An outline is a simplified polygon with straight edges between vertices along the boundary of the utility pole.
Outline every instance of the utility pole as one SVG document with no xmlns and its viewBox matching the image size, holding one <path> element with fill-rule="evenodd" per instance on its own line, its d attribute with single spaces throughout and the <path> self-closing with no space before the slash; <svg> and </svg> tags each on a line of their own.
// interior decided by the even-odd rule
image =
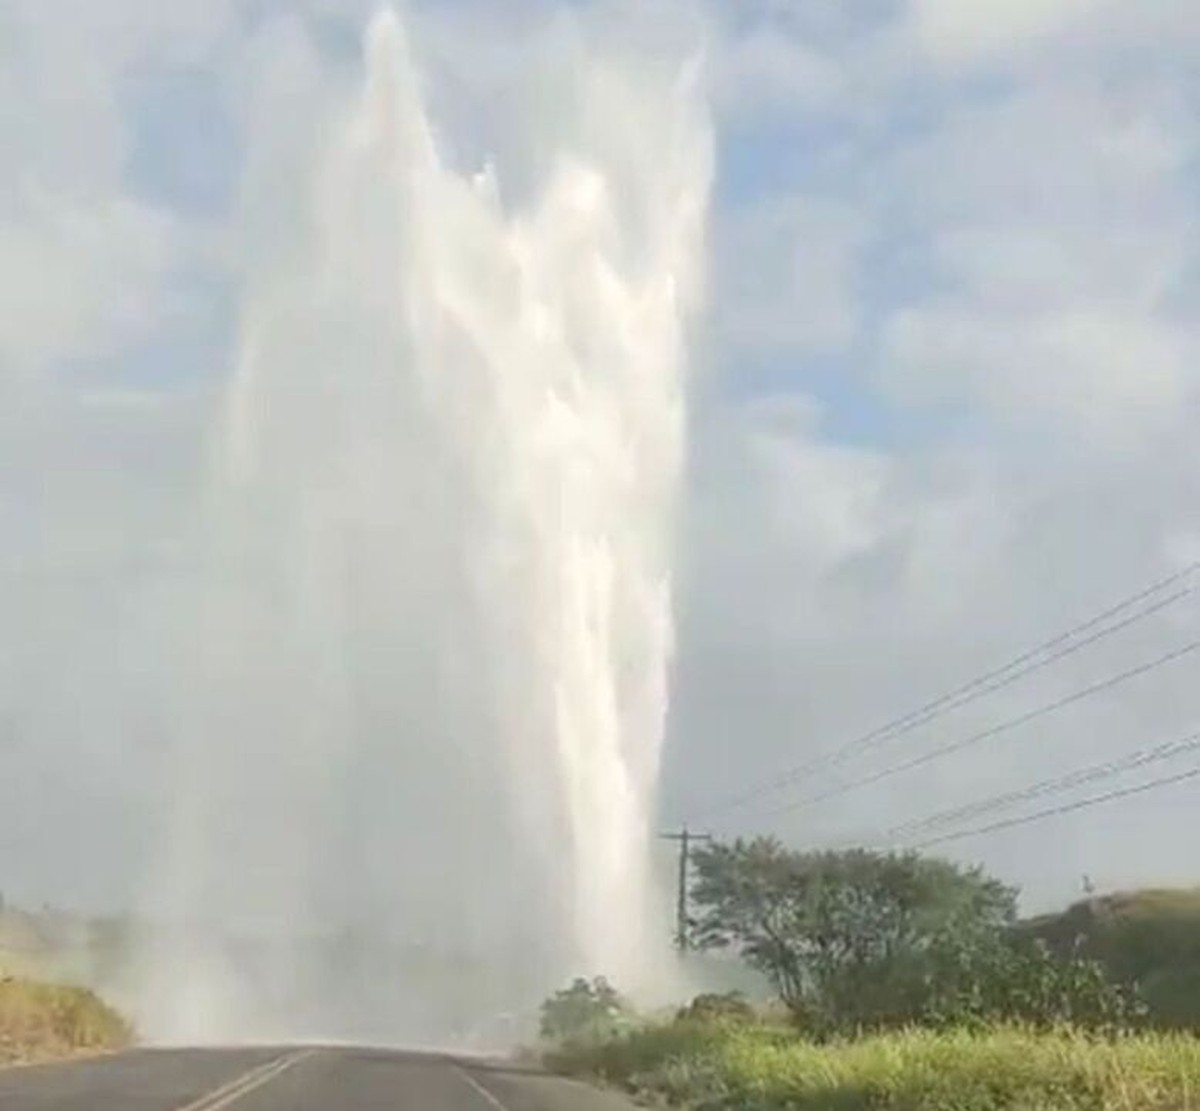
<svg viewBox="0 0 1200 1111">
<path fill-rule="evenodd" d="M 684 825 L 679 831 L 660 834 L 660 839 L 679 842 L 677 907 L 676 912 L 677 923 L 676 930 L 676 945 L 681 953 L 686 952 L 689 946 L 689 924 L 688 907 L 690 851 L 693 843 L 712 841 L 711 835 L 694 834 Z"/>
</svg>

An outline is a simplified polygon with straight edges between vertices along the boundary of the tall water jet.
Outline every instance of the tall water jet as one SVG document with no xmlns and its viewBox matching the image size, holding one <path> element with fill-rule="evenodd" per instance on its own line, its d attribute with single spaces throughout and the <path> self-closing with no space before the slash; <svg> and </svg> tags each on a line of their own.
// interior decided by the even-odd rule
<svg viewBox="0 0 1200 1111">
<path fill-rule="evenodd" d="M 240 358 L 228 390 L 187 631 L 188 727 L 180 732 L 168 846 L 150 904 L 179 931 L 154 969 L 143 1020 L 161 1038 L 339 1036 L 428 1042 L 463 1033 L 465 1022 L 526 1007 L 566 974 L 602 974 L 636 987 L 666 958 L 668 932 L 650 882 L 649 847 L 671 652 L 671 537 L 680 481 L 686 324 L 698 298 L 711 143 L 695 75 L 581 56 L 560 93 L 572 125 L 526 200 L 507 198 L 494 172 L 456 170 L 436 140 L 401 20 L 385 12 L 366 32 L 366 80 L 352 107 L 296 179 L 265 176 L 266 191 L 246 203 L 275 222 L 245 267 Z"/>
</svg>

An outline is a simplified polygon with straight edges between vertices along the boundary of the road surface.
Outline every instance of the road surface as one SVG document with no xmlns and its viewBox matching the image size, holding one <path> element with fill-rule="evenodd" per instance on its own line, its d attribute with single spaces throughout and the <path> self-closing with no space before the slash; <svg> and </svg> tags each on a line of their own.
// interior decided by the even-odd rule
<svg viewBox="0 0 1200 1111">
<path fill-rule="evenodd" d="M 619 1097 L 517 1065 L 384 1050 L 344 1048 L 143 1050 L 72 1063 L 0 1070 L 0 1108 L 4 1111 L 628 1111 L 632 1105 Z"/>
</svg>

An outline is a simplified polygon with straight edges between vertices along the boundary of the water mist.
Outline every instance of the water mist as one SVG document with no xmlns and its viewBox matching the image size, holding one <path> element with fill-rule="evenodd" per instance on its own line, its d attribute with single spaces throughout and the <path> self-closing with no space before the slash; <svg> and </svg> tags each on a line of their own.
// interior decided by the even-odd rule
<svg viewBox="0 0 1200 1111">
<path fill-rule="evenodd" d="M 492 1038 L 570 974 L 605 974 L 622 987 L 646 984 L 668 963 L 669 925 L 649 874 L 650 844 L 671 649 L 671 542 L 681 474 L 686 324 L 697 303 L 711 148 L 696 74 L 587 56 L 564 72 L 557 111 L 571 113 L 570 142 L 553 140 L 517 199 L 491 169 L 460 171 L 434 132 L 403 22 L 385 12 L 365 33 L 365 83 L 300 171 L 278 175 L 277 225 L 244 269 L 238 362 L 228 385 L 198 546 L 197 581 L 179 637 L 188 647 L 175 781 L 165 785 L 170 818 L 148 902 L 164 929 L 139 1008 L 147 1032 L 166 1040 L 321 1037 L 417 1042 Z"/>
</svg>

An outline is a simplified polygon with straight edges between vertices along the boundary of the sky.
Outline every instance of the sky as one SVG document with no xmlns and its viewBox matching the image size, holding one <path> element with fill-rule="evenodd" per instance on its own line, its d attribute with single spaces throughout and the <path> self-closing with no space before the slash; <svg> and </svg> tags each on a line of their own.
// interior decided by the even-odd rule
<svg viewBox="0 0 1200 1111">
<path fill-rule="evenodd" d="M 603 42 L 702 42 L 717 143 L 707 306 L 694 327 L 687 487 L 677 547 L 677 648 L 662 799 L 663 822 L 692 821 L 721 835 L 773 832 L 800 848 L 884 837 L 893 825 L 1185 735 L 1200 727 L 1196 655 L 955 755 L 817 805 L 785 808 L 808 793 L 794 785 L 731 809 L 721 803 L 932 699 L 1200 558 L 1200 456 L 1188 446 L 1200 398 L 1200 12 L 1190 0 L 757 0 L 640 5 L 636 19 L 594 4 L 412 2 L 413 30 L 462 159 L 519 149 L 520 115 L 553 110 L 521 84 L 523 52 L 565 19 Z M 353 71 L 360 28 L 375 6 L 355 0 L 0 0 L 0 656 L 0 888 L 28 901 L 121 906 L 146 861 L 165 734 L 154 663 L 137 650 L 147 594 L 188 561 L 186 515 L 204 471 L 205 429 L 235 353 L 245 185 L 297 117 L 314 110 L 300 76 L 312 60 Z M 1022 886 L 1032 908 L 1075 898 L 1085 874 L 1100 888 L 1194 881 L 1194 783 L 946 847 Z M 1152 618 L 837 771 L 847 779 L 983 729 L 1193 640 L 1198 606 L 1187 597 Z"/>
</svg>

